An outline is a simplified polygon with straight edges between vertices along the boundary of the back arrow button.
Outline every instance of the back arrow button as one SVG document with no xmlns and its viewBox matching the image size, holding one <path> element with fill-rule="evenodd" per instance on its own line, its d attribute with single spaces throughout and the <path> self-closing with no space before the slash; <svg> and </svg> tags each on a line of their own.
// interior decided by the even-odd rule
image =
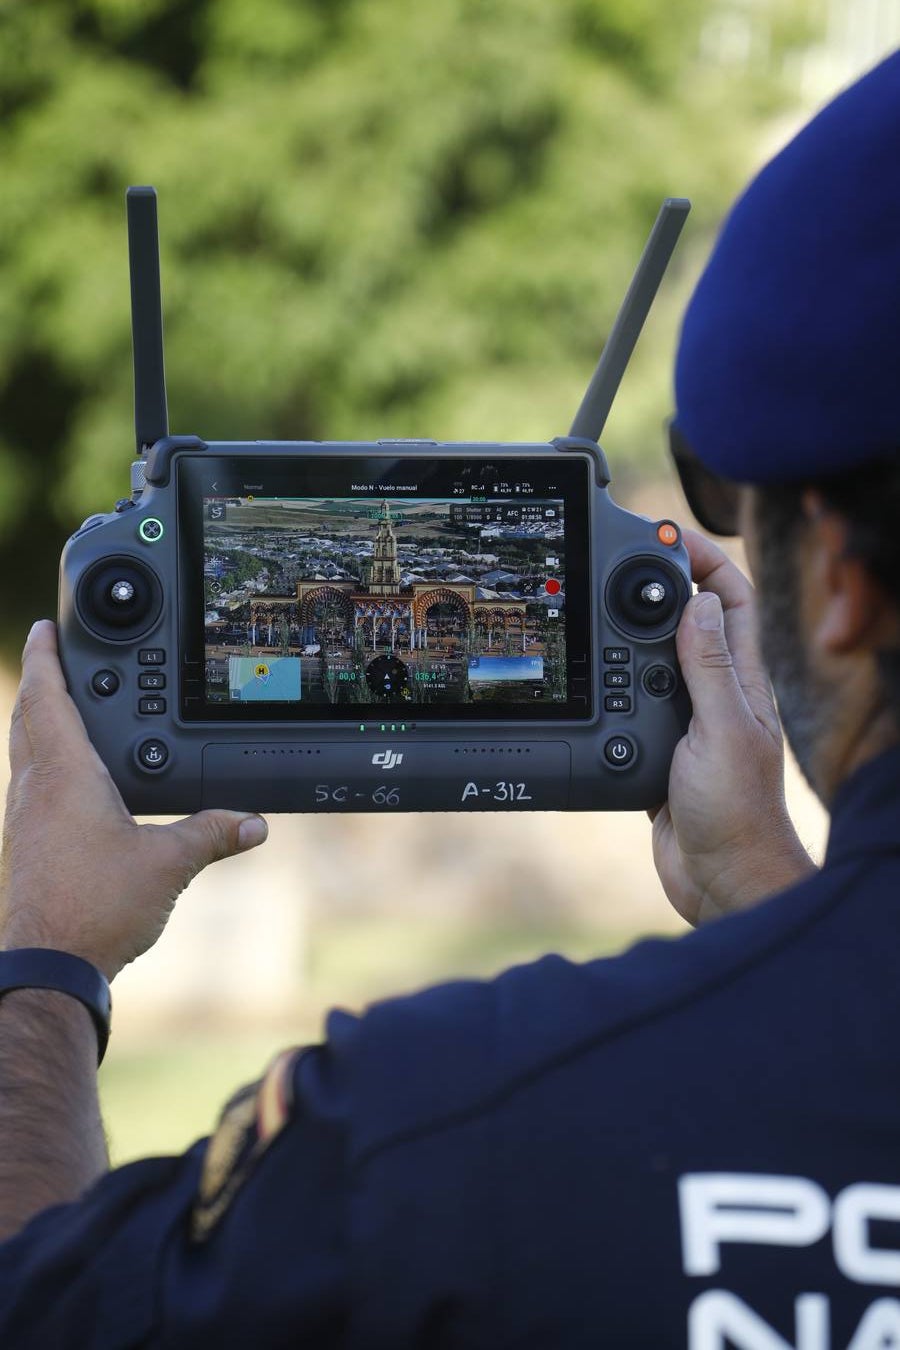
<svg viewBox="0 0 900 1350">
<path fill-rule="evenodd" d="M 105 669 L 96 672 L 92 678 L 91 685 L 94 692 L 101 697 L 108 697 L 116 693 L 120 685 L 119 677 L 113 671 Z"/>
</svg>

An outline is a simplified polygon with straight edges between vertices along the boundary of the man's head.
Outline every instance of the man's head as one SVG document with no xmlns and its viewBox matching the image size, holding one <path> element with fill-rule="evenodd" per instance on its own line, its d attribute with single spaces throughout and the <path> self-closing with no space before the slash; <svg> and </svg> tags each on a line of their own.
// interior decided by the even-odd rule
<svg viewBox="0 0 900 1350">
<path fill-rule="evenodd" d="M 734 206 L 685 316 L 676 367 L 676 433 L 687 458 L 682 475 L 688 486 L 693 462 L 701 523 L 743 531 L 760 593 L 762 641 L 789 741 L 814 788 L 827 803 L 852 769 L 900 735 L 900 175 L 900 57 L 898 52 L 829 105 L 766 167 Z"/>
<path fill-rule="evenodd" d="M 810 487 L 791 485 L 744 489 L 743 529 L 759 593 L 761 642 L 789 743 L 808 781 L 828 804 L 841 781 L 863 761 L 897 739 L 900 732 L 900 548 L 900 463 L 868 467 L 843 482 L 829 477 Z"/>
</svg>

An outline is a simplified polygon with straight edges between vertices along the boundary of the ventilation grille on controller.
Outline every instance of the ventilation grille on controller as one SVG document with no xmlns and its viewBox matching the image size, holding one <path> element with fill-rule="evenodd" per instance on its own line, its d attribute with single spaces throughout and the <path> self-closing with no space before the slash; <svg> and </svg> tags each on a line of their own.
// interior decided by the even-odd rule
<svg viewBox="0 0 900 1350">
<path fill-rule="evenodd" d="M 319 755 L 321 750 L 313 748 L 308 749 L 300 748 L 286 748 L 256 749 L 245 749 L 243 752 L 244 756 L 253 756 L 251 757 L 266 756 L 275 757 L 288 755 L 291 756 L 302 756 Z"/>
<path fill-rule="evenodd" d="M 513 755 L 530 754 L 532 750 L 528 747 L 494 746 L 474 746 L 454 748 L 454 754 L 472 756 L 489 754 L 494 755 Z"/>
</svg>

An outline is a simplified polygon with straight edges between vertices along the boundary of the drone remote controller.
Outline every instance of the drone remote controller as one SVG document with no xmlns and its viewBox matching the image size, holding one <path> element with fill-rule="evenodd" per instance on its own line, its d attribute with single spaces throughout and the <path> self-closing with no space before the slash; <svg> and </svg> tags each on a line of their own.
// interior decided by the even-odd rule
<svg viewBox="0 0 900 1350">
<path fill-rule="evenodd" d="M 690 207 L 686 200 L 665 201 L 570 433 L 549 443 L 325 442 L 211 442 L 168 434 L 155 191 L 139 186 L 127 192 L 138 458 L 132 467 L 132 492 L 107 513 L 90 516 L 67 542 L 60 565 L 59 645 L 68 685 L 93 742 L 132 812 L 153 815 L 220 807 L 268 812 L 481 810 L 644 809 L 666 799 L 671 756 L 690 719 L 690 704 L 676 661 L 675 630 L 691 589 L 689 560 L 677 524 L 635 516 L 610 500 L 607 460 L 596 442 Z"/>
</svg>

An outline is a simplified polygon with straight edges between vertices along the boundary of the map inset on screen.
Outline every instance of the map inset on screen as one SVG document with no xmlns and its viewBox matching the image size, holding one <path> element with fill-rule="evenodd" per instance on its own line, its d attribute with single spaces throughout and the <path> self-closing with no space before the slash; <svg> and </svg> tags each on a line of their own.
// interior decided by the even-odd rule
<svg viewBox="0 0 900 1350">
<path fill-rule="evenodd" d="M 275 702 L 348 704 L 525 703 L 566 700 L 564 508 L 561 500 L 527 500 L 204 497 L 203 500 L 206 696 L 209 703 Z"/>
</svg>

